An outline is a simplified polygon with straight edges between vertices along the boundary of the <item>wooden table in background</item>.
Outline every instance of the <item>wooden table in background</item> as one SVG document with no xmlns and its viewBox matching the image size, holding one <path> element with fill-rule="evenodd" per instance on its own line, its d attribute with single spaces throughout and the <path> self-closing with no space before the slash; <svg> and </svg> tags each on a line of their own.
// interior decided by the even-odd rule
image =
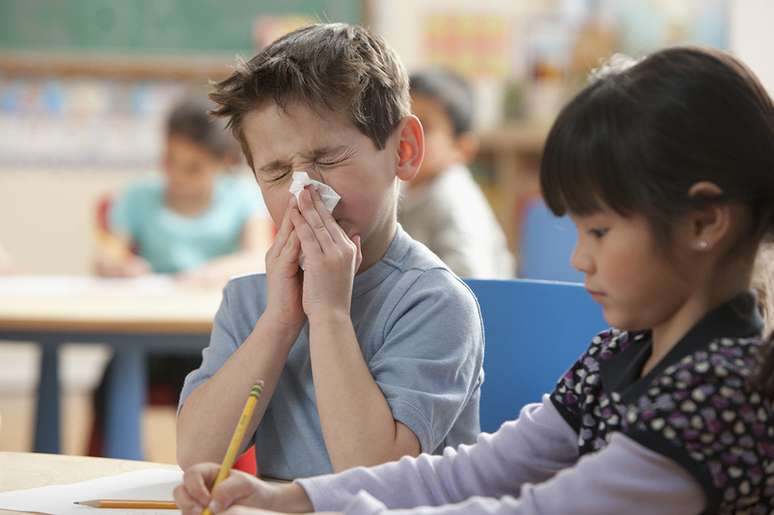
<svg viewBox="0 0 774 515">
<path fill-rule="evenodd" d="M 518 256 L 521 216 L 520 207 L 529 198 L 540 194 L 538 170 L 544 144 L 548 131 L 548 127 L 523 123 L 508 123 L 480 134 L 480 146 L 478 158 L 492 162 L 495 174 L 496 199 L 490 199 L 508 240 L 509 249 Z"/>
<path fill-rule="evenodd" d="M 58 348 L 65 343 L 103 343 L 111 346 L 115 354 L 115 371 L 106 385 L 107 403 L 105 435 L 105 452 L 108 457 L 142 460 L 141 423 L 146 393 L 146 354 L 157 352 L 196 355 L 207 345 L 214 315 L 221 299 L 221 291 L 179 287 L 169 278 L 151 277 L 138 280 L 100 279 L 88 277 L 17 276 L 0 279 L 0 340 L 37 342 L 42 348 L 36 417 L 34 448 L 37 452 L 58 453 L 60 446 L 60 398 Z"/>
<path fill-rule="evenodd" d="M 20 453 L 0 452 L 0 491 L 8 491 L 71 483 L 83 481 L 140 470 L 152 468 L 176 469 L 176 466 L 146 462 L 86 457 L 30 453 Z M 0 514 L 21 514 L 22 512 L 9 511 L 0 509 Z"/>
</svg>

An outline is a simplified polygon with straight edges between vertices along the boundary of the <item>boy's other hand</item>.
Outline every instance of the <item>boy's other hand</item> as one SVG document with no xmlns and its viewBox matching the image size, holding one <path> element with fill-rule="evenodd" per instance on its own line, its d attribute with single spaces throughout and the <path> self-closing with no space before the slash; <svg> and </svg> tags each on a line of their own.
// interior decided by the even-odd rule
<svg viewBox="0 0 774 515">
<path fill-rule="evenodd" d="M 299 266 L 300 244 L 298 236 L 290 219 L 290 212 L 296 208 L 295 198 L 292 196 L 274 241 L 266 255 L 267 295 L 267 304 L 266 313 L 273 321 L 295 330 L 300 328 L 304 321 L 304 313 L 301 300 L 302 296 L 302 289 L 301 272 Z"/>
<path fill-rule="evenodd" d="M 349 317 L 354 276 L 362 261 L 362 252 L 360 246 L 360 236 L 356 235 L 351 239 L 339 225 L 325 207 L 319 194 L 314 188 L 308 187 L 299 195 L 298 207 L 290 210 L 291 221 L 300 241 L 301 249 L 304 255 L 303 307 L 306 314 L 311 319 L 318 315 L 333 314 Z"/>
</svg>

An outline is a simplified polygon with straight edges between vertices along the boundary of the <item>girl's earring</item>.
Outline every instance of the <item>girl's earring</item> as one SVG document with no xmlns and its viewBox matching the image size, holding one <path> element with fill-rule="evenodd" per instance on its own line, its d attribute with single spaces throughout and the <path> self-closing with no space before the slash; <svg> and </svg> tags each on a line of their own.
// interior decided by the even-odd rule
<svg viewBox="0 0 774 515">
<path fill-rule="evenodd" d="M 709 243 L 705 240 L 700 240 L 697 242 L 697 246 L 699 250 L 705 250 L 709 247 Z"/>
</svg>

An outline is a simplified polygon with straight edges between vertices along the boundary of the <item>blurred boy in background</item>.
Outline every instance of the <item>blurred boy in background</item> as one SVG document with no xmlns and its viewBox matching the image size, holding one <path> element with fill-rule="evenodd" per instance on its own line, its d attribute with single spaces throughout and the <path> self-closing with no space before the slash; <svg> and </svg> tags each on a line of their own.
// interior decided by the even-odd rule
<svg viewBox="0 0 774 515">
<path fill-rule="evenodd" d="M 426 153 L 420 172 L 406 187 L 398 214 L 401 225 L 413 238 L 425 244 L 460 277 L 485 278 L 512 278 L 515 274 L 514 261 L 507 248 L 506 238 L 491 208 L 467 167 L 478 151 L 478 140 L 472 131 L 473 109 L 473 95 L 470 87 L 462 77 L 449 71 L 432 70 L 413 74 L 410 78 L 412 110 L 422 123 L 426 139 Z"/>
</svg>

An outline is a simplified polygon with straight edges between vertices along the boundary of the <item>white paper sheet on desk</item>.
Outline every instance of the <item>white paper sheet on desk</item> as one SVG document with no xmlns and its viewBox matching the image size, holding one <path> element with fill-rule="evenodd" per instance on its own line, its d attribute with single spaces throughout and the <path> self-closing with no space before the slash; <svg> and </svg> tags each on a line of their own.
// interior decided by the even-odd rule
<svg viewBox="0 0 774 515">
<path fill-rule="evenodd" d="M 100 509 L 72 504 L 76 501 L 100 499 L 132 499 L 155 500 L 173 500 L 173 488 L 180 483 L 182 478 L 182 470 L 170 470 L 148 469 L 70 484 L 50 486 L 5 492 L 0 492 L 0 509 L 60 515 L 84 515 L 102 513 L 114 515 L 171 515 L 180 514 L 180 510 Z"/>
<path fill-rule="evenodd" d="M 175 290 L 175 280 L 169 275 L 153 274 L 147 276 L 132 278 L 111 278 L 80 276 L 27 276 L 23 275 L 0 277 L 0 295 L 30 295 L 52 297 L 67 296 L 75 294 L 113 294 L 124 295 L 127 291 L 145 294 L 156 294 L 163 295 Z"/>
</svg>

